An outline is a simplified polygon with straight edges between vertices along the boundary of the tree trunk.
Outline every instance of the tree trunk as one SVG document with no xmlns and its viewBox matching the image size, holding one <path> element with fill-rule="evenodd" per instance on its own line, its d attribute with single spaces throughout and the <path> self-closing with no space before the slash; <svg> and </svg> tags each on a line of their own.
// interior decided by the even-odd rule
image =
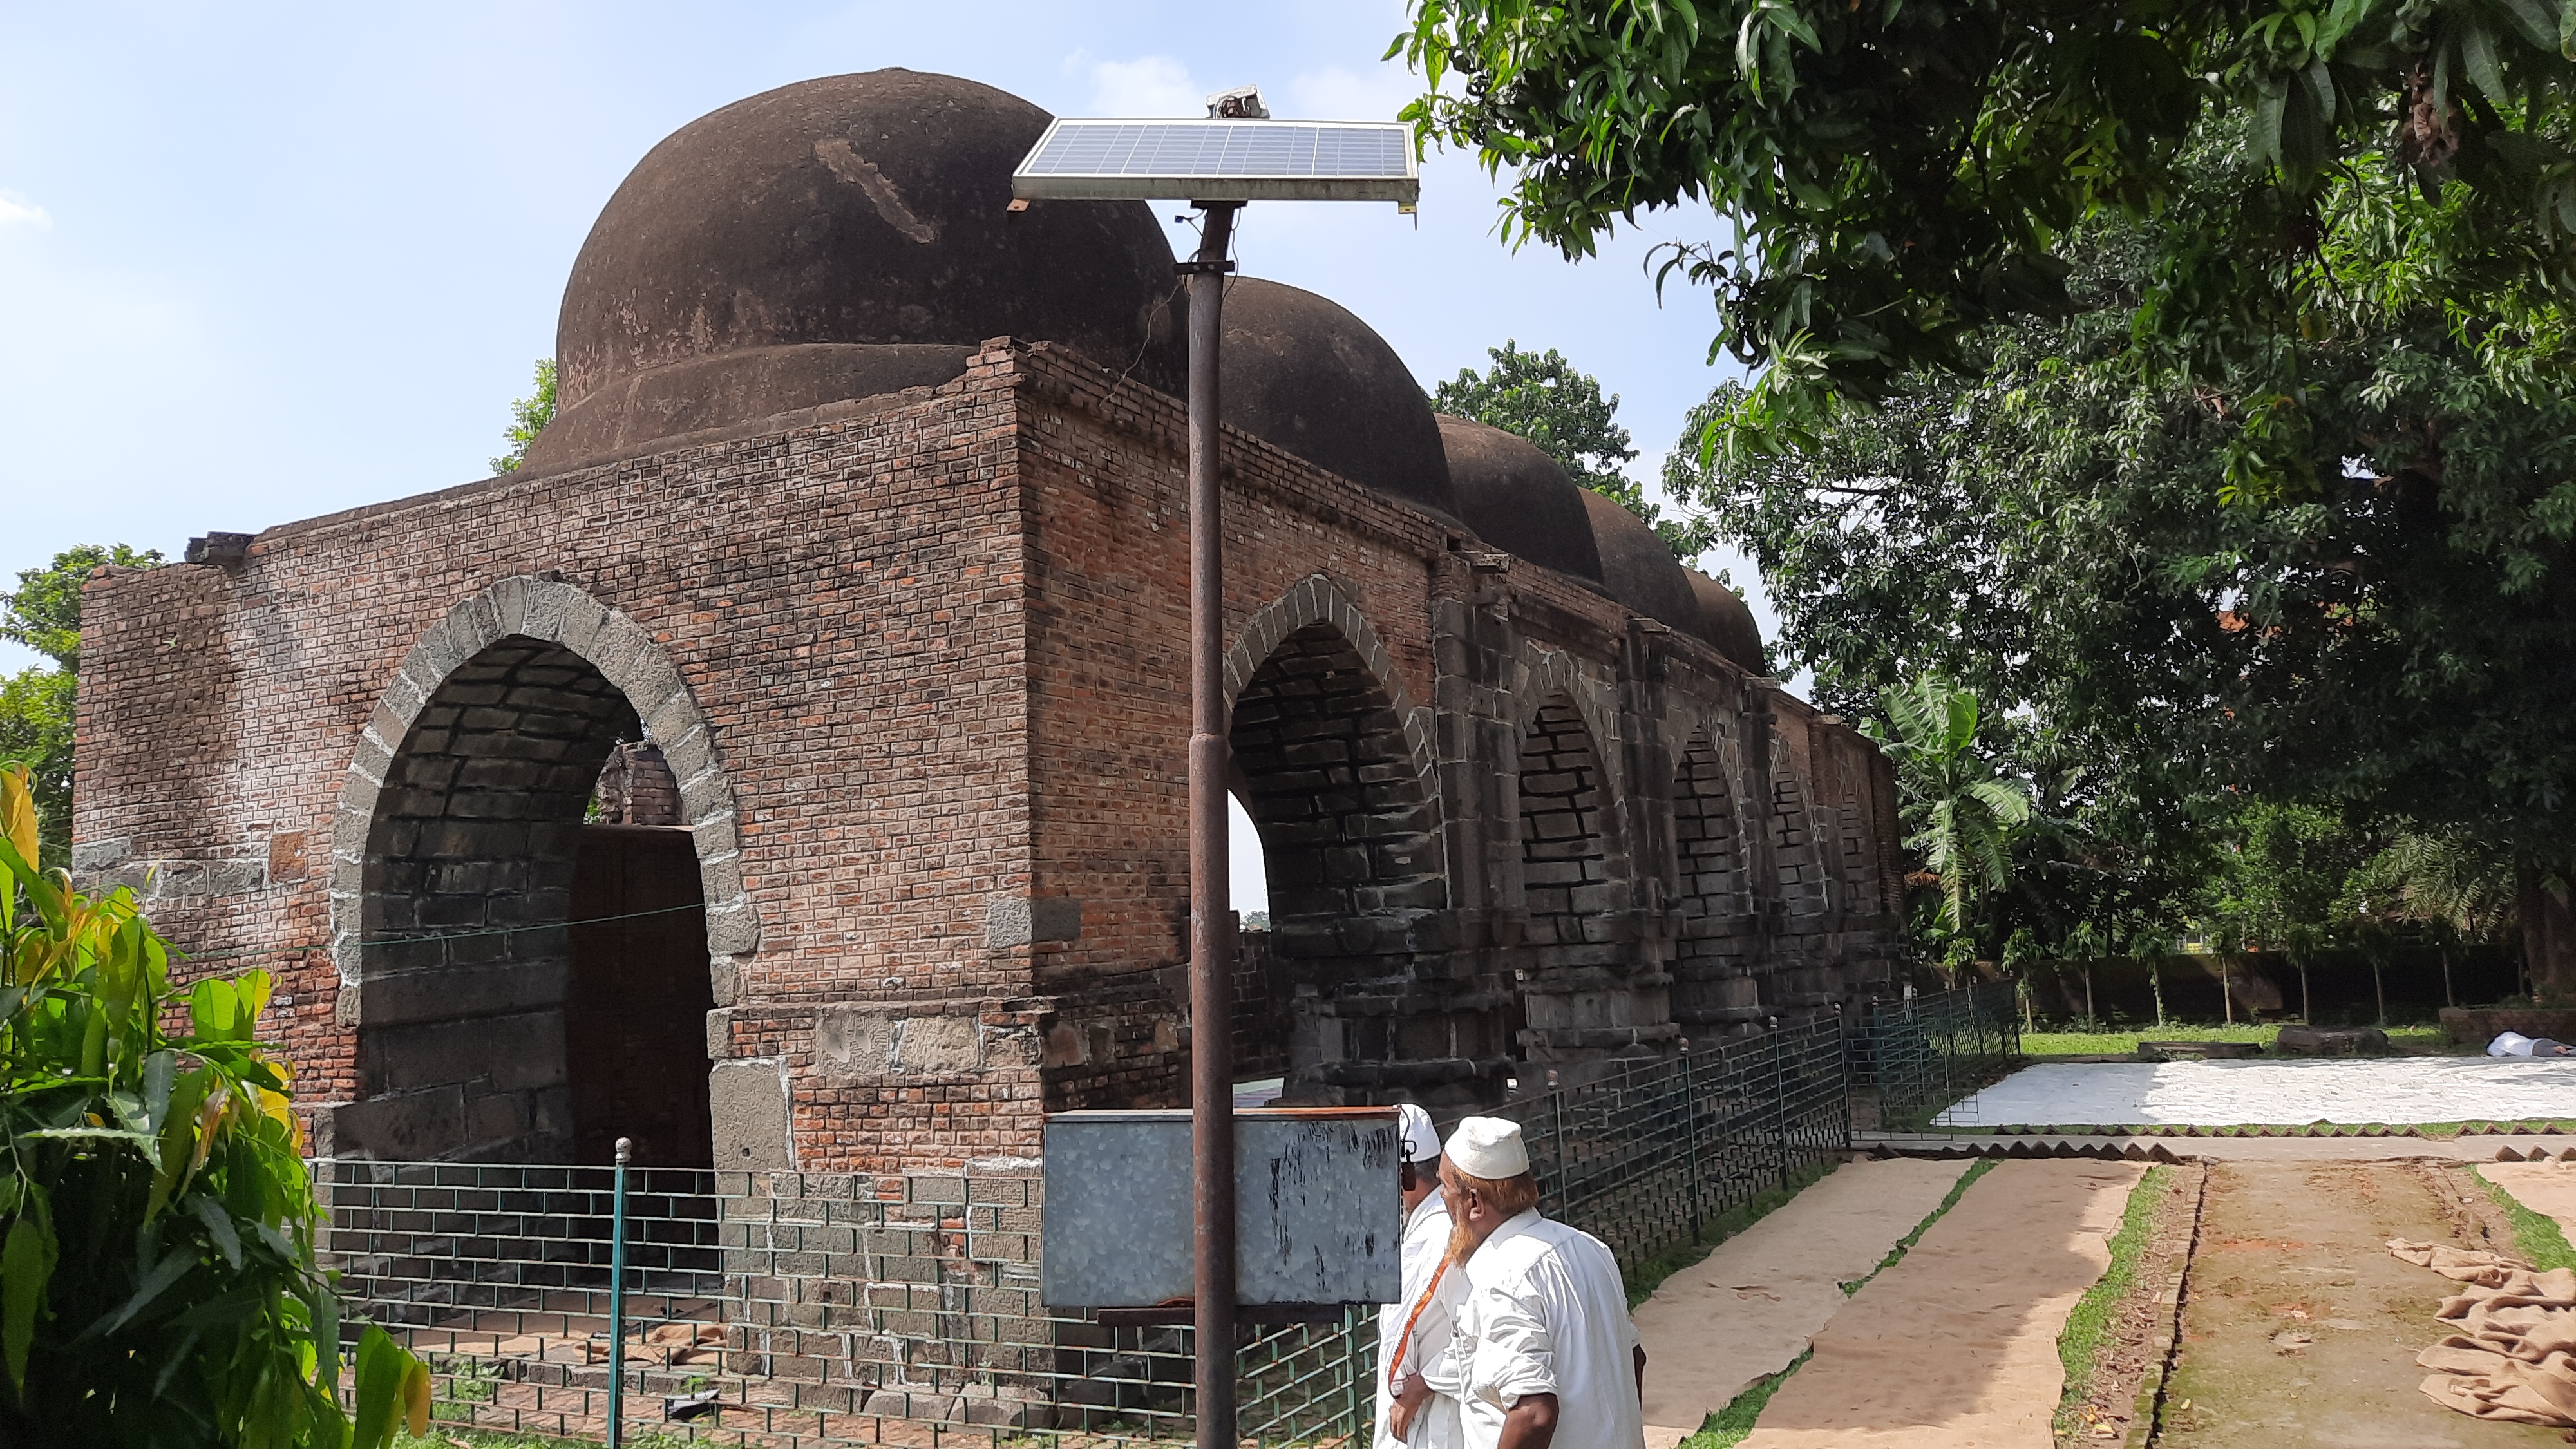
<svg viewBox="0 0 2576 1449">
<path fill-rule="evenodd" d="M 2536 999 L 2576 995 L 2576 901 L 2571 901 L 2569 872 L 2564 868 L 2545 870 L 2526 866 L 2520 873 L 2517 905 L 2522 934 L 2529 993 Z"/>
<path fill-rule="evenodd" d="M 2232 1002 L 2232 961 L 2222 955 L 2220 972 L 2222 991 L 2222 1004 L 2225 1022 L 2229 1025 L 2233 1025 Z"/>
<path fill-rule="evenodd" d="M 2446 944 L 2440 951 L 2440 958 L 2445 988 L 2445 1007 L 2455 1007 L 2457 1004 L 2453 988 L 2451 966 Z"/>
<path fill-rule="evenodd" d="M 2301 989 L 2302 1008 L 2301 1019 L 2304 1024 L 2311 1026 L 2315 1025 L 2312 1009 L 2309 985 L 2309 971 L 2305 962 L 2301 961 L 2298 965 Z"/>
<path fill-rule="evenodd" d="M 2099 1030 L 2099 1019 L 2095 1011 L 2095 1004 L 2092 963 L 2088 960 L 2084 968 L 2084 973 L 2087 1026 L 2088 1030 Z"/>
<path fill-rule="evenodd" d="M 2374 989 L 2377 1000 L 2378 1019 L 2376 1024 L 2384 1030 L 2388 1023 L 2385 1007 L 2384 986 L 2382 980 L 2382 965 L 2375 959 L 2372 964 L 2374 980 Z"/>
<path fill-rule="evenodd" d="M 2151 988 L 2153 995 L 2157 1028 L 2162 1031 L 2166 1024 L 2165 1006 L 2161 988 L 2161 964 L 2150 966 Z"/>
</svg>

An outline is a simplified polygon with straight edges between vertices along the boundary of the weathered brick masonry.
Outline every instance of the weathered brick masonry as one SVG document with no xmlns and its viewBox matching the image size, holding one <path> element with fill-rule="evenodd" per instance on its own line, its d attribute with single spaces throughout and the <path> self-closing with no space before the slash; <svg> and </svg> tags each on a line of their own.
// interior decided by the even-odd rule
<svg viewBox="0 0 2576 1449">
<path fill-rule="evenodd" d="M 235 537 L 184 565 L 97 576 L 86 600 L 75 866 L 94 882 L 135 886 L 200 971 L 265 965 L 318 1149 L 345 1157 L 565 1160 L 633 1135 L 646 1161 L 754 1173 L 1026 1172 L 1048 1110 L 1176 1104 L 1186 1079 L 1184 739 L 1187 533 L 1172 258 L 1142 203 L 1009 204 L 1009 171 L 1046 123 L 1035 107 L 968 81 L 891 71 L 806 82 L 723 108 L 655 148 L 604 211 L 565 295 L 562 406 L 517 474 Z M 1431 411 L 1392 348 L 1325 298 L 1239 278 L 1225 313 L 1227 618 L 1234 788 L 1262 831 L 1271 896 L 1264 1047 L 1283 1041 L 1292 1101 L 1490 1103 L 1526 1074 L 1569 1080 L 1886 989 L 1899 884 L 1890 775 L 1866 740 L 1762 678 L 1763 648 L 1742 603 L 1521 439 Z"/>
<path fill-rule="evenodd" d="M 1030 1153 L 1045 1109 L 1175 1101 L 1183 1079 L 1182 486 L 1179 404 L 1052 348 L 991 343 L 956 383 L 765 421 L 756 433 L 543 476 L 509 478 L 269 530 L 237 564 L 102 575 L 87 602 L 79 863 L 145 889 L 173 937 L 218 965 L 269 964 L 304 1098 L 332 1147 L 389 1154 L 555 1152 L 575 1133 L 560 1071 L 565 932 L 546 929 L 417 947 L 377 939 L 563 921 L 581 799 L 611 743 L 643 717 L 679 774 L 712 916 L 718 1163 L 874 1169 Z M 1517 1058 L 1571 1064 L 1830 1003 L 1883 976 L 1887 936 L 1884 773 L 1863 741 L 1700 645 L 1548 572 L 1487 552 L 1457 528 L 1236 435 L 1228 468 L 1235 683 L 1262 706 L 1237 723 L 1243 791 L 1272 832 L 1276 940 L 1299 984 L 1297 1086 L 1314 1097 L 1491 1094 Z M 1282 744 L 1283 680 L 1329 679 L 1303 717 L 1348 729 Z"/>
</svg>

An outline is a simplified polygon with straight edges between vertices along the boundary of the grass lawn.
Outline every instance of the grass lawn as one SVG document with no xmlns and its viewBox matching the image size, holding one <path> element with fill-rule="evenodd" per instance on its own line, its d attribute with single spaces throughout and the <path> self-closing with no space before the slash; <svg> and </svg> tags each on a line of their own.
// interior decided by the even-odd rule
<svg viewBox="0 0 2576 1449">
<path fill-rule="evenodd" d="M 2534 1212 L 2472 1168 L 2471 1173 L 2505 1214 L 2511 1225 L 2517 1250 L 2541 1271 L 2576 1266 L 2576 1248 L 2572 1248 L 2555 1219 Z"/>
<path fill-rule="evenodd" d="M 2280 1028 L 2278 1024 L 2217 1024 L 2170 1022 L 2162 1028 L 2148 1026 L 2096 1032 L 2056 1031 L 2024 1032 L 2020 1038 L 2024 1054 L 2031 1057 L 2087 1055 L 2134 1055 L 2140 1041 L 2186 1040 L 2258 1043 L 2270 1051 Z M 2407 1025 L 2387 1028 L 2392 1046 L 2404 1054 L 2475 1055 L 2482 1049 L 2476 1045 L 2452 1046 L 2443 1041 L 2438 1025 Z"/>
</svg>

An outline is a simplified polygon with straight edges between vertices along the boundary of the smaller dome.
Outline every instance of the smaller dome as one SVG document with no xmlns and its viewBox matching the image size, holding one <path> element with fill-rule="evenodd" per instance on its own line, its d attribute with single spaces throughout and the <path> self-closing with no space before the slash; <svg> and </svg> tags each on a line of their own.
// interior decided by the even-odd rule
<svg viewBox="0 0 2576 1449">
<path fill-rule="evenodd" d="M 1568 574 L 1597 588 L 1603 585 L 1601 562 L 1579 488 L 1549 454 L 1520 436 L 1475 420 L 1436 414 L 1459 518 L 1483 540 L 1520 558 Z"/>
<path fill-rule="evenodd" d="M 1638 613 L 1699 637 L 1701 632 L 1697 597 L 1682 566 L 1652 528 L 1614 501 L 1590 490 L 1581 490 L 1609 595 Z"/>
<path fill-rule="evenodd" d="M 1768 675 L 1768 663 L 1759 628 L 1745 600 L 1729 586 L 1694 569 L 1684 569 L 1699 606 L 1699 627 L 1691 632 L 1758 677 Z"/>
<path fill-rule="evenodd" d="M 1326 298 L 1291 286 L 1249 277 L 1237 280 L 1225 290 L 1220 375 L 1222 421 L 1346 478 L 1447 517 L 1458 516 L 1441 433 L 1424 393 L 1394 350 L 1358 317 Z"/>
</svg>

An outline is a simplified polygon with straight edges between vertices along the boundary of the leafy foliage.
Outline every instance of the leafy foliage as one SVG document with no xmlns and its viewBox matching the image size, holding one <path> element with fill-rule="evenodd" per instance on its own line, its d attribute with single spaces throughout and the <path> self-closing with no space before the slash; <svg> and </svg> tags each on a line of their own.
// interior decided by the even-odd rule
<svg viewBox="0 0 2576 1449">
<path fill-rule="evenodd" d="M 529 397 L 514 400 L 511 407 L 512 420 L 504 435 L 511 446 L 505 454 L 488 460 L 495 476 L 516 470 L 523 465 L 530 446 L 555 413 L 557 405 L 557 365 L 554 359 L 538 359 L 534 366 L 533 390 Z"/>
<path fill-rule="evenodd" d="M 1604 395 L 1596 378 L 1577 370 L 1553 348 L 1543 353 L 1523 352 L 1509 339 L 1501 348 L 1488 348 L 1493 366 L 1483 374 L 1469 368 L 1437 386 L 1431 398 L 1435 409 L 1500 428 L 1530 441 L 1555 459 L 1579 485 L 1613 500 L 1651 525 L 1681 560 L 1695 559 L 1712 541 L 1706 520 L 1687 517 L 1667 519 L 1641 486 L 1621 470 L 1638 456 L 1627 429 L 1614 421 L 1620 398 Z"/>
<path fill-rule="evenodd" d="M 2485 842 L 2475 839 L 2409 831 L 2390 840 L 2346 880 L 2347 915 L 2426 926 L 2443 945 L 2498 939 L 2515 920 L 2516 881 L 2509 861 Z"/>
<path fill-rule="evenodd" d="M 146 568 L 162 562 L 159 552 L 120 545 L 83 545 L 57 554 L 45 568 L 20 571 L 17 590 L 0 594 L 0 636 L 46 655 L 54 667 L 35 666 L 0 678 L 0 765 L 23 765 L 32 775 L 42 841 L 49 855 L 68 851 L 73 780 L 74 713 L 82 586 L 99 566 Z"/>
<path fill-rule="evenodd" d="M 2245 6 L 1809 0 L 1597 0 L 1532 8 L 1512 0 L 1417 0 L 1403 49 L 1434 89 L 1408 112 L 1425 140 L 1470 147 L 1513 177 L 1505 234 L 1584 254 L 1600 233 L 1655 207 L 1703 199 L 1738 227 L 1733 242 L 1670 250 L 1664 272 L 1716 290 L 1720 343 L 1766 370 L 1695 416 L 1667 480 L 1756 556 L 1785 617 L 1784 653 L 1816 667 L 1827 706 L 1848 710 L 1918 670 L 1948 671 L 2084 768 L 2075 820 L 2118 875 L 2148 889 L 2251 799 L 2309 805 L 2373 830 L 2492 840 L 2526 878 L 2564 883 L 2576 858 L 2576 672 L 2576 364 L 2564 300 L 2576 277 L 2576 11 L 2527 0 L 2261 0 Z M 2576 986 L 2576 955 L 2541 973 Z"/>
<path fill-rule="evenodd" d="M 2208 253 L 2184 237 L 2161 249 L 2134 301 L 2143 320 L 2243 318 L 2330 298 L 2334 282 L 2305 259 L 2370 225 L 2328 198 L 2364 170 L 2453 210 L 2462 227 L 2414 214 L 2404 234 L 2471 268 L 2498 261 L 2547 286 L 2566 286 L 2576 217 L 2576 159 L 2568 145 L 2569 19 L 2536 0 L 2263 0 L 2248 4 L 2176 5 L 2167 0 L 1714 0 L 1413 0 L 1411 28 L 1394 42 L 1430 85 L 1406 113 L 1422 140 L 1474 149 L 1491 171 L 1512 170 L 1504 233 L 1587 255 L 1602 233 L 1646 210 L 1703 200 L 1735 224 L 1733 242 L 1675 248 L 1664 266 L 1716 291 L 1721 345 L 1768 370 L 1737 419 L 1757 446 L 1800 435 L 1829 396 L 1884 396 L 1920 366 L 1955 367 L 1977 328 L 2069 310 L 2067 237 L 2095 217 L 2159 218 L 2195 200 L 2198 131 L 2211 117 L 2241 117 L 2258 191 L 2237 199 L 2290 249 Z"/>
<path fill-rule="evenodd" d="M 2509 861 L 2546 866 L 2576 858 L 2576 677 L 2559 664 L 2576 646 L 2576 393 L 2555 308 L 2526 298 L 2470 329 L 2412 280 L 2446 263 L 2405 238 L 2435 202 L 2357 172 L 2326 186 L 2326 205 L 2380 217 L 2318 253 L 2345 300 L 2299 319 L 2209 320 L 2208 369 L 2143 361 L 2129 307 L 2184 230 L 2213 255 L 2239 246 L 2256 166 L 2248 141 L 2220 135 L 2199 151 L 2204 189 L 2153 227 L 2102 224 L 2078 239 L 2074 317 L 1994 328 L 1974 340 L 1980 376 L 1916 372 L 1878 408 L 1849 410 L 1792 455 L 1701 454 L 1686 445 L 1668 465 L 1668 487 L 1708 505 L 1722 532 L 1757 558 L 1783 617 L 1782 652 L 1817 671 L 1819 699 L 1841 709 L 1917 669 L 1948 670 L 2086 766 L 2089 824 L 2142 857 L 2185 858 L 2184 836 L 2219 831 L 2245 798 L 2307 804 L 2377 831 L 2487 840 Z M 2260 365 L 2226 359 L 2270 327 Z M 1703 418 L 1738 407 L 1742 393 L 1713 399 Z"/>
<path fill-rule="evenodd" d="M 356 1421 L 339 1407 L 340 1323 L 335 1295 L 314 1263 L 315 1205 L 289 1106 L 286 1069 L 255 1038 L 271 985 L 264 971 L 169 988 L 169 950 L 122 889 L 102 900 L 75 893 L 63 871 L 39 869 L 33 796 L 24 769 L 0 770 L 0 1058 L 6 1061 L 6 1160 L 0 1182 L 0 1442 L 375 1449 L 389 1442 L 398 1419 L 425 1423 L 427 1370 L 375 1327 L 363 1334 L 355 1363 Z M 184 1000 L 185 1032 L 164 1035 L 164 1013 Z"/>
<path fill-rule="evenodd" d="M 1985 896 L 2004 889 L 2012 877 L 2006 839 L 2010 831 L 2031 819 L 2032 793 L 2024 781 L 1999 777 L 1993 759 L 1978 748 L 1979 702 L 1974 694 L 1938 676 L 1928 675 L 1881 692 L 1884 719 L 1865 720 L 1862 729 L 1877 740 L 1895 768 L 1907 823 L 1915 831 L 1906 841 L 1940 880 L 1939 925 L 1951 932 L 1965 930 L 1973 907 Z"/>
</svg>

